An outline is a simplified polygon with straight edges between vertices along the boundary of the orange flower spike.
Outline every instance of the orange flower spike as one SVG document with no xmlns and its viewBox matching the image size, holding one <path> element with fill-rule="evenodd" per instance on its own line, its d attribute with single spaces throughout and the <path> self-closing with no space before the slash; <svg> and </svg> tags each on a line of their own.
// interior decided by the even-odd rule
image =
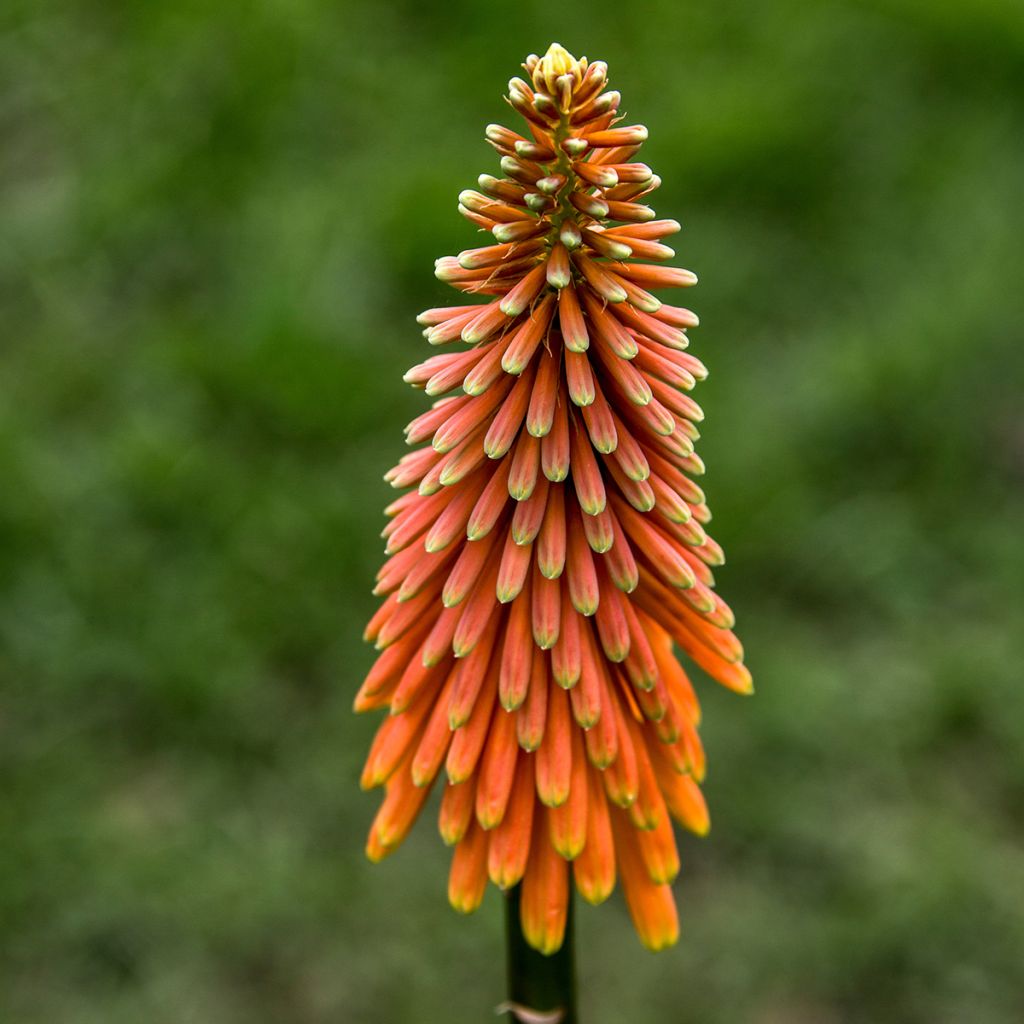
<svg viewBox="0 0 1024 1024">
<path fill-rule="evenodd" d="M 661 180 L 637 155 L 648 130 L 621 124 L 619 92 L 607 87 L 607 65 L 574 57 L 557 44 L 509 83 L 509 103 L 527 122 L 517 130 L 490 124 L 485 135 L 500 157 L 501 176 L 484 175 L 458 198 L 460 213 L 490 235 L 484 244 L 435 261 L 435 276 L 475 300 L 427 310 L 418 319 L 428 344 L 444 347 L 408 371 L 405 380 L 436 399 L 404 432 L 411 450 L 385 476 L 393 487 L 410 490 L 387 506 L 386 560 L 375 582 L 380 606 L 365 634 L 381 651 L 354 700 L 356 710 L 390 709 L 371 747 L 361 782 L 387 787 L 366 846 L 372 860 L 387 856 L 408 832 L 442 766 L 448 777 L 437 822 L 443 840 L 454 848 L 448 898 L 463 913 L 480 905 L 488 878 L 503 889 L 522 883 L 519 905 L 524 939 L 547 954 L 562 944 L 568 909 L 568 861 L 583 899 L 604 900 L 620 877 L 638 935 L 653 950 L 675 942 L 678 924 L 671 888 L 680 863 L 671 821 L 702 835 L 710 822 L 699 784 L 705 769 L 699 704 L 682 657 L 734 692 L 753 690 L 729 607 L 713 590 L 723 551 L 706 532 L 711 512 L 695 480 L 705 469 L 694 449 L 703 413 L 689 393 L 708 375 L 705 365 L 687 351 L 695 313 L 660 301 L 661 289 L 693 286 L 695 274 L 669 265 L 676 253 L 663 240 L 681 230 L 677 220 L 658 218 L 648 202 Z"/>
</svg>

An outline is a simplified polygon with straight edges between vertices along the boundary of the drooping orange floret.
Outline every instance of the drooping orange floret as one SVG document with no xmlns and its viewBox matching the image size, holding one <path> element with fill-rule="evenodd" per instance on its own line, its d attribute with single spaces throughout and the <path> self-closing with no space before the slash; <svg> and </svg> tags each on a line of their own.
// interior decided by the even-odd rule
<svg viewBox="0 0 1024 1024">
<path fill-rule="evenodd" d="M 717 681 L 740 694 L 752 692 L 730 609 L 712 588 L 722 549 L 704 532 L 711 515 L 694 478 L 705 470 L 694 448 L 703 414 L 688 392 L 707 375 L 703 363 L 685 350 L 697 318 L 690 310 L 662 303 L 651 291 L 694 285 L 694 274 L 662 264 L 676 255 L 662 240 L 679 230 L 677 221 L 657 219 L 645 199 L 661 182 L 636 156 L 648 130 L 619 124 L 619 93 L 606 90 L 606 64 L 576 58 L 554 43 L 542 59 L 531 55 L 524 64 L 529 80 L 512 79 L 507 101 L 526 120 L 523 134 L 492 124 L 485 136 L 500 155 L 501 179 L 486 175 L 459 197 L 459 211 L 489 236 L 485 245 L 436 262 L 436 277 L 481 302 L 428 310 L 419 317 L 428 343 L 445 349 L 409 370 L 404 379 L 438 401 L 405 429 L 412 451 L 386 477 L 396 488 L 414 488 L 388 507 L 387 556 L 375 592 L 385 598 L 365 634 L 382 651 L 355 699 L 356 710 L 389 708 L 367 759 L 361 784 L 387 787 L 366 851 L 376 861 L 401 844 L 438 776 L 445 776 L 439 823 L 442 839 L 454 848 L 448 898 L 458 911 L 477 908 L 489 879 L 502 888 L 522 883 L 521 924 L 528 943 L 549 954 L 563 943 L 571 873 L 584 900 L 601 903 L 620 879 L 640 939 L 654 950 L 674 943 L 679 929 L 671 884 L 680 867 L 671 819 L 700 835 L 710 826 L 701 790 L 705 761 L 697 731 L 701 712 L 690 680 L 673 647 Z"/>
</svg>

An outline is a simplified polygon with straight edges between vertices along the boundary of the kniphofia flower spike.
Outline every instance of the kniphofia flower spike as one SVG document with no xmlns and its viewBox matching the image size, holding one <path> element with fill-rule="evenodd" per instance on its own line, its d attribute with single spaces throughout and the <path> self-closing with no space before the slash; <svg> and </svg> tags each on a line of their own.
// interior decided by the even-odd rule
<svg viewBox="0 0 1024 1024">
<path fill-rule="evenodd" d="M 427 342 L 443 350 L 409 370 L 404 379 L 437 400 L 405 429 L 412 451 L 386 477 L 395 488 L 412 488 L 388 507 L 387 556 L 375 592 L 385 598 L 365 633 L 381 652 L 356 698 L 356 710 L 389 709 L 364 766 L 363 787 L 385 786 L 386 795 L 370 831 L 367 854 L 378 861 L 401 844 L 439 775 L 446 776 L 438 821 L 442 839 L 454 848 L 449 885 L 450 903 L 464 913 L 478 907 L 489 879 L 502 889 L 522 882 L 521 923 L 527 942 L 546 953 L 562 944 L 571 874 L 581 896 L 594 904 L 608 898 L 618 878 L 640 939 L 653 950 L 674 943 L 679 929 L 671 884 L 680 866 L 671 818 L 700 835 L 710 826 L 700 787 L 706 761 L 697 730 L 701 714 L 692 684 L 673 647 L 723 685 L 742 694 L 752 690 L 729 608 L 713 589 L 712 568 L 723 563 L 722 551 L 704 530 L 711 516 L 695 477 L 705 470 L 693 447 L 703 413 L 688 393 L 707 374 L 704 364 L 686 350 L 694 313 L 659 301 L 651 291 L 694 285 L 694 274 L 664 264 L 676 254 L 663 242 L 680 224 L 656 217 L 646 200 L 660 180 L 637 156 L 647 128 L 619 123 L 619 92 L 606 90 L 606 64 L 576 58 L 554 43 L 543 58 L 528 57 L 527 78 L 510 81 L 508 102 L 526 120 L 519 132 L 491 124 L 485 137 L 500 154 L 501 177 L 480 176 L 479 189 L 461 192 L 458 211 L 490 236 L 482 247 L 436 261 L 436 276 L 469 297 L 464 304 L 428 310 L 419 316 Z"/>
</svg>

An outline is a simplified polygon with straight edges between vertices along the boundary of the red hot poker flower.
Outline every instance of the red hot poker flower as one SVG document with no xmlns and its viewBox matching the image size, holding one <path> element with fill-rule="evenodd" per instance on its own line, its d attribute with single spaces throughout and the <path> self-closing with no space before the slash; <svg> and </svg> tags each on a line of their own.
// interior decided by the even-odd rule
<svg viewBox="0 0 1024 1024">
<path fill-rule="evenodd" d="M 606 90 L 606 64 L 576 59 L 555 43 L 544 56 L 526 59 L 527 80 L 510 81 L 508 102 L 526 120 L 522 133 L 491 124 L 485 137 L 501 156 L 501 179 L 486 175 L 459 197 L 459 211 L 490 236 L 484 246 L 436 261 L 436 276 L 462 292 L 488 301 L 428 310 L 419 317 L 428 343 L 443 350 L 408 371 L 405 380 L 438 400 L 405 429 L 412 451 L 385 477 L 397 488 L 412 488 L 388 507 L 387 556 L 375 592 L 385 598 L 365 634 L 382 651 L 355 700 L 357 711 L 389 708 L 365 763 L 363 787 L 385 786 L 386 795 L 370 831 L 367 853 L 378 861 L 400 845 L 442 771 L 447 777 L 438 818 L 441 837 L 454 848 L 448 898 L 463 913 L 478 907 L 489 879 L 503 889 L 522 882 L 521 923 L 527 942 L 545 953 L 563 943 L 571 871 L 578 892 L 592 904 L 605 900 L 619 878 L 640 939 L 653 950 L 674 943 L 679 929 L 671 884 L 680 866 L 671 819 L 701 835 L 710 826 L 699 784 L 705 773 L 697 697 L 672 644 L 718 682 L 742 694 L 752 690 L 729 607 L 715 592 L 712 568 L 723 563 L 722 549 L 704 532 L 711 515 L 695 478 L 705 470 L 694 450 L 703 413 L 688 393 L 707 372 L 686 349 L 694 313 L 662 302 L 651 292 L 695 284 L 693 273 L 663 265 L 675 253 L 662 240 L 680 229 L 674 220 L 658 220 L 645 199 L 661 182 L 637 156 L 647 128 L 618 124 L 619 93 Z"/>
</svg>

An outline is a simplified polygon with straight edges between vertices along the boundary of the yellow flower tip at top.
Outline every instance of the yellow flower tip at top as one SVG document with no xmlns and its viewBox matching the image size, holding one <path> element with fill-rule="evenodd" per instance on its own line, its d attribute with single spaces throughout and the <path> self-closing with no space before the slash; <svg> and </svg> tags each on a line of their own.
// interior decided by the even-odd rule
<svg viewBox="0 0 1024 1024">
<path fill-rule="evenodd" d="M 586 57 L 578 60 L 558 42 L 552 42 L 543 57 L 539 58 L 532 54 L 523 65 L 531 73 L 535 86 L 540 89 L 543 85 L 549 95 L 556 95 L 558 88 L 558 79 L 564 75 L 572 75 L 573 85 L 578 85 L 587 67 Z"/>
<path fill-rule="evenodd" d="M 464 295 L 461 304 L 427 310 L 418 319 L 434 352 L 403 378 L 434 400 L 405 430 L 410 450 L 384 478 L 402 494 L 387 507 L 386 559 L 373 591 L 382 600 L 364 635 L 381 651 L 354 700 L 357 712 L 385 711 L 361 777 L 362 787 L 386 789 L 365 849 L 372 861 L 382 860 L 402 844 L 439 778 L 444 788 L 439 815 L 440 838 L 453 849 L 448 896 L 457 912 L 475 910 L 490 882 L 502 890 L 521 883 L 520 920 L 526 942 L 548 955 L 562 945 L 571 883 L 588 903 L 602 903 L 620 883 L 639 938 L 651 950 L 675 943 L 679 928 L 672 886 L 681 865 L 673 823 L 701 836 L 711 824 L 701 788 L 706 758 L 698 733 L 701 717 L 691 666 L 738 694 L 753 692 L 730 609 L 714 588 L 723 550 L 706 532 L 711 516 L 697 478 L 705 466 L 694 450 L 704 413 L 689 394 L 708 372 L 687 346 L 697 315 L 664 300 L 666 290 L 693 287 L 696 275 L 666 264 L 676 253 L 662 241 L 681 230 L 676 219 L 659 219 L 648 202 L 661 180 L 638 156 L 648 129 L 620 123 L 620 93 L 607 88 L 607 65 L 578 59 L 556 42 L 509 83 L 508 102 L 524 120 L 517 130 L 490 124 L 485 137 L 500 157 L 501 178 L 486 174 L 459 195 L 459 212 L 486 236 L 481 246 L 436 261 L 436 276 Z"/>
</svg>

